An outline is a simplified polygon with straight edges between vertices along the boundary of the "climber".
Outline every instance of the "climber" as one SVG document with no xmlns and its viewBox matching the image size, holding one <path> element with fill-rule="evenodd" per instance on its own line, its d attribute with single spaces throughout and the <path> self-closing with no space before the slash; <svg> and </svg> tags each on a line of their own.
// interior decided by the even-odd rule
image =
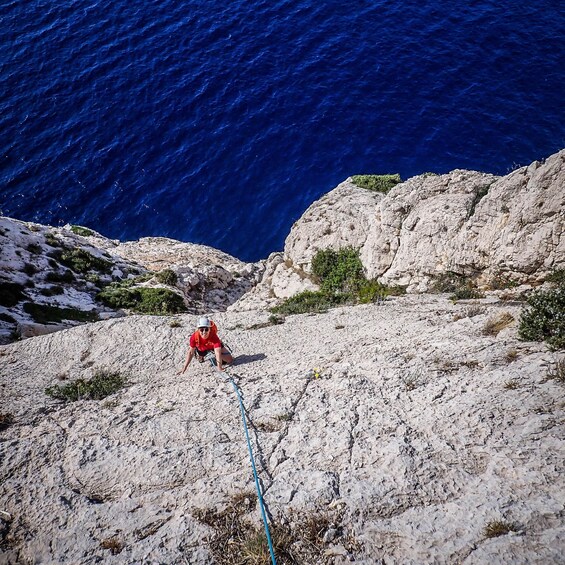
<svg viewBox="0 0 565 565">
<path fill-rule="evenodd" d="M 230 352 L 224 345 L 218 337 L 216 324 L 206 317 L 200 317 L 198 321 L 197 329 L 191 336 L 189 342 L 189 349 L 184 367 L 176 374 L 182 374 L 186 371 L 195 354 L 199 362 L 203 362 L 209 351 L 214 351 L 216 361 L 216 365 L 219 371 L 224 371 L 224 364 L 229 364 L 233 362 L 233 358 Z"/>
</svg>

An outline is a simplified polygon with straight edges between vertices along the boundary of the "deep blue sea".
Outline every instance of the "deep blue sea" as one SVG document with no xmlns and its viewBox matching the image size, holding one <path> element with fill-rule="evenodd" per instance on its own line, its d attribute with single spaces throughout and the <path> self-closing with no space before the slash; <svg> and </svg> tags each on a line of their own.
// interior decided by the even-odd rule
<svg viewBox="0 0 565 565">
<path fill-rule="evenodd" d="M 403 179 L 426 171 L 445 172 L 459 167 L 502 174 L 565 147 L 565 2 L 554 0 L 532 2 L 384 0 L 350 2 L 297 0 L 244 1 L 150 0 L 0 0 L 0 208 L 5 215 L 55 225 L 70 223 L 89 226 L 110 237 L 126 240 L 153 235 L 212 245 L 245 260 L 255 260 L 281 249 L 291 226 L 312 202 L 350 175 L 361 173 L 400 173 Z"/>
</svg>

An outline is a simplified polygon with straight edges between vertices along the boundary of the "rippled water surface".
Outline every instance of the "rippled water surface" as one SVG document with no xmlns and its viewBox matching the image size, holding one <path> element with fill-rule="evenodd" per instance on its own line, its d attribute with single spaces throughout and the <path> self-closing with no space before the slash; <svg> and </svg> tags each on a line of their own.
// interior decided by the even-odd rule
<svg viewBox="0 0 565 565">
<path fill-rule="evenodd" d="M 185 1 L 9 0 L 1 3 L 0 60 L 0 207 L 5 215 L 51 224 L 72 223 L 90 226 L 108 236 L 125 240 L 154 234 L 211 245 L 251 261 L 281 248 L 291 226 L 309 204 L 351 174 L 399 172 L 404 178 L 426 171 L 443 172 L 459 167 L 504 174 L 514 167 L 548 155 L 565 146 L 564 86 L 565 82 L 565 4 L 554 1 L 524 2 L 370 1 L 352 2 L 289 0 L 262 2 Z"/>
</svg>

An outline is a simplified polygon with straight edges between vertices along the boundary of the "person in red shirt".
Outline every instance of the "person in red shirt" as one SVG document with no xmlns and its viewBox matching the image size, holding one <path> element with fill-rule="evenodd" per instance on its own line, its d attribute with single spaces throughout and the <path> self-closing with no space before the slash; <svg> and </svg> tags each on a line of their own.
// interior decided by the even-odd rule
<svg viewBox="0 0 565 565">
<path fill-rule="evenodd" d="M 194 356 L 198 358 L 199 362 L 203 362 L 209 351 L 213 351 L 216 359 L 216 365 L 219 371 L 223 371 L 225 362 L 228 364 L 233 362 L 233 358 L 231 354 L 218 337 L 216 324 L 206 317 L 201 317 L 198 321 L 198 329 L 191 335 L 189 343 L 189 349 L 184 367 L 178 374 L 183 374 L 188 367 Z"/>
</svg>

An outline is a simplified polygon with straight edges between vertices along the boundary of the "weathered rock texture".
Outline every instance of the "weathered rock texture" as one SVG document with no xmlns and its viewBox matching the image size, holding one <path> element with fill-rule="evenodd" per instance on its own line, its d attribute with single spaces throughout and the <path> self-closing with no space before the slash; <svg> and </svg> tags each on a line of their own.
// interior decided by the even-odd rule
<svg viewBox="0 0 565 565">
<path fill-rule="evenodd" d="M 495 336 L 484 334 L 488 321 L 506 311 L 518 318 L 518 307 L 486 299 L 472 307 L 437 296 L 420 295 L 389 299 L 384 304 L 335 309 L 324 315 L 291 317 L 284 325 L 261 327 L 268 315 L 256 312 L 217 314 L 221 337 L 233 348 L 238 361 L 230 371 L 240 386 L 251 427 L 252 440 L 268 509 L 275 521 L 293 524 L 298 513 L 333 515 L 335 525 L 325 526 L 320 558 L 300 563 L 462 563 L 469 564 L 562 563 L 565 547 L 565 416 L 562 384 L 546 378 L 555 358 L 543 345 L 518 342 L 514 322 Z M 184 376 L 178 376 L 194 318 L 181 315 L 183 327 L 172 327 L 168 318 L 134 316 L 95 323 L 0 347 L 0 403 L 2 415 L 11 414 L 13 422 L 0 430 L 0 562 L 5 563 L 214 563 L 208 543 L 215 533 L 196 518 L 196 509 L 223 509 L 235 497 L 254 490 L 237 400 L 229 383 L 207 364 L 193 364 Z M 129 375 L 129 387 L 103 401 L 81 401 L 65 405 L 46 396 L 45 387 L 91 376 L 103 367 Z M 490 539 L 484 529 L 497 520 L 509 525 L 512 532 Z M 258 507 L 247 507 L 248 519 L 260 526 Z"/>
<path fill-rule="evenodd" d="M 264 269 L 264 262 L 244 263 L 225 253 L 209 247 L 162 238 L 143 238 L 138 241 L 121 243 L 107 238 L 95 232 L 78 227 L 85 235 L 74 233 L 77 227 L 69 226 L 57 228 L 0 217 L 0 343 L 6 343 L 20 337 L 29 337 L 55 331 L 81 323 L 64 319 L 59 323 L 40 323 L 24 310 L 24 303 L 29 302 L 88 313 L 101 319 L 125 314 L 104 306 L 96 297 L 104 285 L 170 269 L 177 274 L 177 283 L 171 286 L 162 284 L 150 276 L 135 286 L 164 287 L 181 295 L 189 312 L 199 312 L 224 310 L 254 285 Z M 109 264 L 108 270 L 76 271 L 60 263 L 57 255 L 63 248 L 67 250 L 83 251 Z M 16 305 L 6 298 L 6 283 L 20 286 L 23 293 Z"/>
<path fill-rule="evenodd" d="M 517 283 L 540 284 L 551 270 L 565 267 L 565 149 L 541 163 L 537 161 L 504 177 L 464 170 L 456 170 L 444 175 L 427 174 L 411 178 L 393 188 L 386 196 L 357 187 L 348 180 L 313 204 L 295 224 L 286 240 L 282 259 L 275 256 L 276 268 L 268 264 L 263 281 L 233 309 L 258 307 L 288 296 L 290 287 L 293 293 L 312 288 L 314 282 L 308 277 L 312 258 L 319 249 L 352 246 L 358 248 L 368 277 L 389 284 L 406 285 L 409 292 L 423 292 L 430 289 L 438 277 L 449 272 L 472 278 L 480 285 L 487 286 L 502 276 Z"/>
</svg>

